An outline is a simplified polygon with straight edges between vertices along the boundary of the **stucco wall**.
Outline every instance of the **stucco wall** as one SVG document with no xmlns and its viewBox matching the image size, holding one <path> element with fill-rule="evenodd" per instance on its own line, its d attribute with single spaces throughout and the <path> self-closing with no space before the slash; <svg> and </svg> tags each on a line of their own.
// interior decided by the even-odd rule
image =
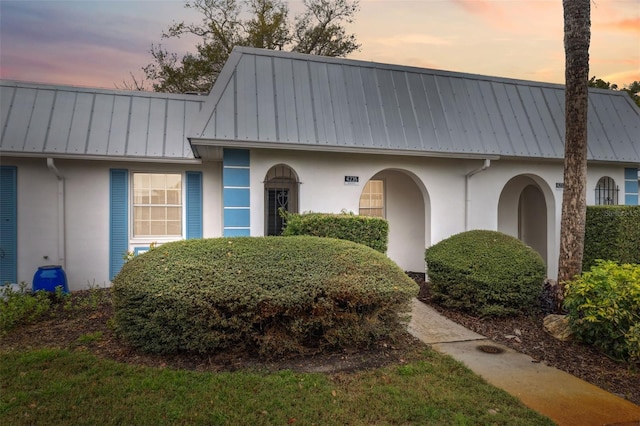
<svg viewBox="0 0 640 426">
<path fill-rule="evenodd" d="M 2 165 L 17 165 L 17 213 L 18 255 L 17 268 L 18 280 L 31 284 L 34 274 L 39 266 L 57 264 L 64 266 L 70 290 L 84 289 L 91 285 L 110 286 L 109 275 L 109 168 L 120 168 L 132 171 L 181 172 L 189 170 L 203 171 L 203 235 L 208 238 L 221 236 L 221 164 L 216 162 L 193 165 L 142 163 L 111 163 L 99 161 L 55 160 L 54 164 L 64 178 L 64 219 L 63 244 L 59 237 L 58 180 L 48 168 L 45 159 L 26 159 L 3 157 Z M 151 241 L 132 239 L 131 250 L 138 244 L 145 245 Z"/>
<path fill-rule="evenodd" d="M 387 213 L 391 229 L 388 255 L 406 270 L 422 270 L 424 248 L 465 229 L 468 223 L 470 229 L 499 229 L 517 235 L 517 213 L 518 181 L 535 182 L 544 196 L 547 217 L 539 220 L 546 220 L 546 258 L 549 277 L 556 277 L 562 194 L 555 184 L 562 182 L 562 162 L 547 162 L 492 160 L 489 168 L 468 179 L 468 197 L 465 193 L 468 173 L 482 166 L 482 159 L 454 159 L 307 152 L 278 150 L 251 150 L 251 236 L 264 236 L 264 181 L 267 171 L 276 164 L 286 164 L 296 172 L 300 180 L 299 211 L 330 212 L 350 211 L 357 212 L 360 195 L 366 182 L 377 175 L 386 181 Z M 46 159 L 18 158 L 3 156 L 2 165 L 17 165 L 18 213 L 18 280 L 30 283 L 39 266 L 63 263 L 71 290 L 83 289 L 90 285 L 109 286 L 109 168 L 123 168 L 132 171 L 153 171 L 162 172 L 198 170 L 203 172 L 203 237 L 222 236 L 222 165 L 218 162 L 188 165 L 129 162 L 112 163 L 103 161 L 55 160 L 55 164 L 64 178 L 64 244 L 60 243 L 58 198 L 59 184 L 53 173 L 47 168 Z M 601 176 L 610 176 L 622 188 L 624 181 L 624 167 L 589 165 L 587 184 L 587 204 L 595 203 L 594 189 Z M 359 177 L 359 185 L 344 185 L 345 175 Z M 151 240 L 136 240 L 129 247 L 148 245 Z M 510 199 L 501 206 L 501 199 Z M 536 209 L 538 216 L 544 209 Z"/>
<path fill-rule="evenodd" d="M 492 160 L 488 169 L 467 178 L 467 174 L 483 166 L 483 159 L 454 159 L 327 153 L 313 153 L 279 150 L 251 150 L 251 235 L 257 236 L 264 235 L 264 199 L 263 182 L 268 169 L 277 164 L 286 164 L 294 170 L 300 179 L 300 212 L 339 212 L 343 210 L 357 212 L 360 194 L 366 182 L 378 174 L 387 180 L 387 218 L 390 222 L 391 231 L 388 255 L 404 269 L 417 270 L 422 264 L 422 251 L 416 254 L 423 234 L 425 248 L 465 229 L 483 229 L 498 230 L 528 239 L 531 244 L 537 246 L 545 259 L 550 278 L 557 275 L 562 198 L 563 190 L 555 186 L 563 182 L 563 164 L 559 161 L 528 161 L 504 159 Z M 624 167 L 589 164 L 587 184 L 587 201 L 591 206 L 595 201 L 594 189 L 601 176 L 611 176 L 620 186 L 624 181 Z M 544 206 L 533 206 L 519 218 L 518 211 L 521 192 L 529 183 L 534 183 L 544 198 Z M 343 176 L 359 176 L 359 185 L 345 185 Z M 416 216 L 424 216 L 424 229 L 416 225 Z M 518 229 L 521 221 L 530 223 L 525 229 Z M 525 197 L 531 204 L 540 198 Z M 546 217 L 537 217 L 546 213 Z"/>
</svg>

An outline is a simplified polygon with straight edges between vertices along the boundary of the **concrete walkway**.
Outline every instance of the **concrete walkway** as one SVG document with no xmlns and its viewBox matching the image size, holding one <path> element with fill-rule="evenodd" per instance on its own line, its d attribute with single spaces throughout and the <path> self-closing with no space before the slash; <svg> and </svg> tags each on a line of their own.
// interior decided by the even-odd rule
<svg viewBox="0 0 640 426">
<path fill-rule="evenodd" d="M 439 352 L 446 354 L 463 363 L 477 374 L 493 385 L 506 391 L 519 399 L 528 407 L 548 417 L 560 425 L 574 426 L 607 425 L 617 425 L 640 426 L 640 407 L 634 404 L 562 371 L 544 364 L 534 362 L 532 358 L 496 343 L 449 320 L 424 303 L 414 299 L 413 306 L 412 319 L 408 327 L 409 332 Z M 488 353 L 478 348 L 483 345 L 487 351 L 500 353 Z"/>
</svg>

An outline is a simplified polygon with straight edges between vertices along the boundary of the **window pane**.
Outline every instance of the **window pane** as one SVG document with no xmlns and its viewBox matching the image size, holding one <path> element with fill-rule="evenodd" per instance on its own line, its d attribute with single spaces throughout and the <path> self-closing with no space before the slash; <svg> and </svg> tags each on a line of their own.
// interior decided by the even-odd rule
<svg viewBox="0 0 640 426">
<path fill-rule="evenodd" d="M 149 195 L 148 190 L 144 189 L 135 189 L 134 192 L 134 203 L 137 204 L 148 204 L 149 202 Z"/>
<path fill-rule="evenodd" d="M 151 221 L 150 224 L 150 234 L 155 236 L 160 235 L 167 235 L 166 232 L 166 222 L 164 221 Z"/>
<path fill-rule="evenodd" d="M 167 235 L 181 235 L 182 231 L 181 226 L 181 221 L 168 221 L 167 224 Z"/>
<path fill-rule="evenodd" d="M 138 207 L 134 207 L 134 220 L 149 220 L 150 216 L 149 207 L 142 207 L 136 206 Z"/>
<path fill-rule="evenodd" d="M 154 189 L 164 189 L 165 187 L 165 183 L 166 179 L 164 174 L 152 174 L 150 175 L 151 183 L 150 187 Z"/>
<path fill-rule="evenodd" d="M 170 220 L 177 221 L 181 221 L 181 213 L 182 211 L 180 207 L 167 207 L 167 219 Z"/>
<path fill-rule="evenodd" d="M 145 221 L 135 221 L 134 224 L 134 234 L 137 236 L 144 236 L 149 235 L 149 222 Z"/>
<path fill-rule="evenodd" d="M 166 204 L 180 205 L 181 203 L 181 191 L 179 190 L 170 189 L 166 191 Z"/>
<path fill-rule="evenodd" d="M 172 189 L 176 189 L 180 190 L 181 188 L 181 175 L 175 174 L 169 174 L 167 175 L 166 176 L 166 188 Z"/>
<path fill-rule="evenodd" d="M 150 212 L 150 219 L 154 221 L 162 221 L 166 220 L 166 208 L 164 207 L 151 207 L 149 208 Z"/>
<path fill-rule="evenodd" d="M 149 186 L 149 174 L 136 173 L 135 175 L 134 173 L 134 187 L 139 188 L 148 188 Z"/>
</svg>

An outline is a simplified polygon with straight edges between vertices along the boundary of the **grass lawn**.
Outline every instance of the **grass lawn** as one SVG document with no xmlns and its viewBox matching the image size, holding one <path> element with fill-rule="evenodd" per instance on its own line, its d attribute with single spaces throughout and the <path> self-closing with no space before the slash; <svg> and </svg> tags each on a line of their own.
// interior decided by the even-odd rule
<svg viewBox="0 0 640 426">
<path fill-rule="evenodd" d="M 483 381 L 458 362 L 427 349 L 422 351 L 418 360 L 409 363 L 353 373 L 321 374 L 296 373 L 289 371 L 271 372 L 253 371 L 210 373 L 134 366 L 101 359 L 81 350 L 38 349 L 27 351 L 0 353 L 0 424 L 13 425 L 108 425 L 216 424 L 235 425 L 360 425 L 405 424 L 428 425 L 544 425 L 552 422 L 525 407 L 515 398 Z"/>
</svg>

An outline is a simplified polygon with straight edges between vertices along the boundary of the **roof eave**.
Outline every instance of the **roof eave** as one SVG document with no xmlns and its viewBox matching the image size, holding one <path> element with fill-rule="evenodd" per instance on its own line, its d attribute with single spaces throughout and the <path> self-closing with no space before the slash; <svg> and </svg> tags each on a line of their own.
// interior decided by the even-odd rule
<svg viewBox="0 0 640 426">
<path fill-rule="evenodd" d="M 501 156 L 490 154 L 461 153 L 430 151 L 407 150 L 397 149 L 344 146 L 334 145 L 311 145 L 291 143 L 281 143 L 254 141 L 222 140 L 202 139 L 193 137 L 189 138 L 193 151 L 197 152 L 199 146 L 206 147 L 218 147 L 252 149 L 268 149 L 289 150 L 315 152 L 332 152 L 385 155 L 429 157 L 438 158 L 473 159 L 485 159 L 498 160 Z"/>
<path fill-rule="evenodd" d="M 16 158 L 49 158 L 70 160 L 95 161 L 126 162 L 139 162 L 181 164 L 201 164 L 202 160 L 198 158 L 170 157 L 133 156 L 111 156 L 89 155 L 82 155 L 51 153 L 42 152 L 34 153 L 0 150 L 0 156 Z"/>
</svg>

